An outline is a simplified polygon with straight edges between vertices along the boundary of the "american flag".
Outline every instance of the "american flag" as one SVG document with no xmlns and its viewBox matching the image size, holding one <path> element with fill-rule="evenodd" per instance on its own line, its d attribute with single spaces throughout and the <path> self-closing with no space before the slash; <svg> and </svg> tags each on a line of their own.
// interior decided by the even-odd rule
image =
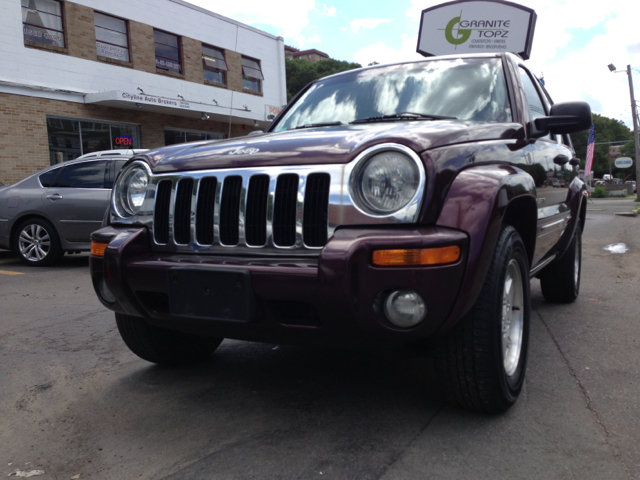
<svg viewBox="0 0 640 480">
<path fill-rule="evenodd" d="M 593 123 L 589 131 L 586 157 L 585 172 L 585 178 L 587 178 L 591 172 L 593 160 L 595 144 L 595 129 Z"/>
</svg>

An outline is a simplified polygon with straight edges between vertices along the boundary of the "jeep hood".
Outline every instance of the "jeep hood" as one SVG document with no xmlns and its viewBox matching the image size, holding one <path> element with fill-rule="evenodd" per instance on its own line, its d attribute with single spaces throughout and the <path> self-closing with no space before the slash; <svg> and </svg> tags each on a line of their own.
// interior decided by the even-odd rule
<svg viewBox="0 0 640 480">
<path fill-rule="evenodd" d="M 429 149 L 462 143 L 481 141 L 519 138 L 522 134 L 522 126 L 514 123 L 486 123 L 455 121 L 411 121 L 407 122 L 390 122 L 301 129 L 236 138 L 220 141 L 207 141 L 175 145 L 146 152 L 135 157 L 146 159 L 154 173 L 267 166 L 339 164 L 347 163 L 368 147 L 383 143 L 395 143 L 404 145 L 419 153 Z"/>
</svg>

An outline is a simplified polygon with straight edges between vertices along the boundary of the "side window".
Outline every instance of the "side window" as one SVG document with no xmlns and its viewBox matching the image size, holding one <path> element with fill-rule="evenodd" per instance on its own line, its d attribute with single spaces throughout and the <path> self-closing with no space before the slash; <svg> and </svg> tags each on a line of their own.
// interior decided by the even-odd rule
<svg viewBox="0 0 640 480">
<path fill-rule="evenodd" d="M 52 186 L 56 178 L 60 172 L 61 168 L 55 168 L 44 173 L 39 176 L 39 180 L 42 187 L 47 188 Z"/>
<path fill-rule="evenodd" d="M 522 68 L 519 69 L 522 84 L 524 88 L 525 95 L 529 106 L 530 116 L 532 120 L 546 116 L 547 114 L 544 104 L 534 83 L 527 71 Z M 541 139 L 551 140 L 550 135 L 545 136 Z"/>
<path fill-rule="evenodd" d="M 127 159 L 123 160 L 120 160 L 109 162 L 109 165 L 111 165 L 111 172 L 109 175 L 109 179 L 106 183 L 104 187 L 109 189 L 113 188 L 114 183 L 118 176 L 124 165 L 128 160 Z"/>
<path fill-rule="evenodd" d="M 106 161 L 92 161 L 71 165 L 67 165 L 62 172 L 57 183 L 57 187 L 62 188 L 105 188 Z"/>
</svg>

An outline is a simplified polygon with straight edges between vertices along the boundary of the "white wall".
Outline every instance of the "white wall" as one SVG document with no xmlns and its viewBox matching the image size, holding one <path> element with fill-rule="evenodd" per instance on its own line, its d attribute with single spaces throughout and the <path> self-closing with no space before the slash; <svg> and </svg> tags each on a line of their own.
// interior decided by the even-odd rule
<svg viewBox="0 0 640 480">
<path fill-rule="evenodd" d="M 84 93 L 94 93 L 106 91 L 119 90 L 135 93 L 139 85 L 147 94 L 173 98 L 180 94 L 188 101 L 211 103 L 211 107 L 197 106 L 204 111 L 228 115 L 228 108 L 216 107 L 212 101 L 214 97 L 220 106 L 242 108 L 245 104 L 252 112 L 234 111 L 234 116 L 250 119 L 264 120 L 265 105 L 281 106 L 286 103 L 283 39 L 212 13 L 178 0 L 79 0 L 75 2 L 125 19 L 129 19 L 180 35 L 190 37 L 222 48 L 229 49 L 260 60 L 265 79 L 263 83 L 263 97 L 218 88 L 108 64 L 25 47 L 22 30 L 21 0 L 0 0 L 0 81 L 41 86 Z M 39 96 L 48 96 L 47 92 L 39 92 Z M 83 101 L 81 96 L 75 96 L 79 101 Z"/>
</svg>

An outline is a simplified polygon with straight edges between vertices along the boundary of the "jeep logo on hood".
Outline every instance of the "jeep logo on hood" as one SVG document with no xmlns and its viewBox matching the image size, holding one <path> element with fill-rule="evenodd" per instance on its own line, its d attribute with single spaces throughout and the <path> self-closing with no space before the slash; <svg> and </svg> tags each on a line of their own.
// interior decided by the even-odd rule
<svg viewBox="0 0 640 480">
<path fill-rule="evenodd" d="M 257 153 L 261 149 L 257 148 L 246 148 L 238 147 L 237 149 L 228 153 L 230 155 L 240 155 L 244 154 L 251 155 Z"/>
</svg>

